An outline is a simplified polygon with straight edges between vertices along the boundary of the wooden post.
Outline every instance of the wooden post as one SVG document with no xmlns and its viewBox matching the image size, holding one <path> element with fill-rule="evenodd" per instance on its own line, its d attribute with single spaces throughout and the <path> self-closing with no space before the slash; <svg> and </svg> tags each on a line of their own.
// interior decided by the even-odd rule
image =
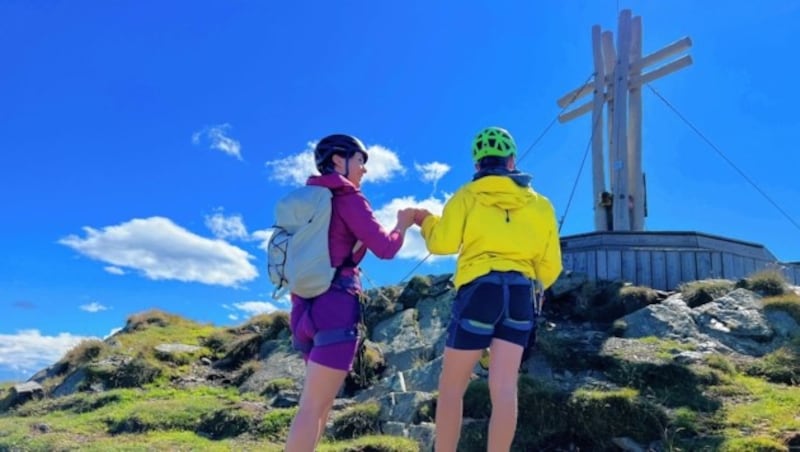
<svg viewBox="0 0 800 452">
<path fill-rule="evenodd" d="M 628 95 L 631 25 L 631 10 L 623 10 L 619 17 L 617 41 L 617 62 L 614 73 L 614 102 L 615 106 L 613 130 L 614 140 L 614 145 L 612 149 L 613 163 L 611 170 L 611 189 L 614 196 L 613 209 L 613 223 L 615 231 L 630 231 L 630 221 L 628 175 L 630 171 L 628 164 L 627 121 L 627 99 Z"/>
<path fill-rule="evenodd" d="M 593 127 L 592 132 L 592 157 L 593 179 L 594 218 L 595 230 L 599 231 L 608 230 L 607 211 L 600 203 L 602 195 L 606 190 L 603 151 L 603 128 L 602 119 L 605 100 L 605 71 L 602 51 L 601 30 L 599 24 L 592 27 L 592 37 L 594 68 L 595 69 L 592 120 Z"/>
<path fill-rule="evenodd" d="M 646 192 L 642 159 L 642 85 L 693 64 L 691 57 L 686 55 L 645 73 L 647 67 L 685 51 L 691 47 L 691 38 L 685 37 L 646 56 L 642 56 L 642 22 L 639 16 L 633 18 L 630 10 L 622 10 L 618 18 L 618 29 L 616 49 L 611 31 L 603 31 L 597 25 L 592 28 L 592 47 L 594 62 L 594 80 L 570 91 L 556 102 L 564 109 L 583 96 L 594 93 L 592 100 L 558 116 L 559 121 L 563 123 L 592 112 L 592 146 L 593 176 L 592 190 L 595 229 L 599 231 L 644 231 L 647 213 Z M 603 161 L 602 115 L 603 103 L 607 104 L 608 179 L 606 182 Z M 606 186 L 613 197 L 611 228 L 604 208 L 599 210 L 599 202 Z"/>
<path fill-rule="evenodd" d="M 630 213 L 631 231 L 644 231 L 644 193 L 642 169 L 642 100 L 641 85 L 637 86 L 630 86 L 628 139 L 628 185 L 633 205 Z M 641 73 L 641 67 L 639 63 L 642 57 L 642 21 L 641 16 L 637 16 L 632 19 L 631 26 L 631 40 L 630 53 L 631 79 L 638 77 Z"/>
<path fill-rule="evenodd" d="M 607 150 L 609 177 L 609 190 L 613 190 L 611 180 L 613 172 L 613 156 L 612 152 L 615 140 L 613 135 L 614 113 L 614 102 L 613 98 L 614 88 L 614 81 L 616 62 L 616 52 L 614 48 L 613 35 L 609 30 L 602 33 L 602 41 L 604 61 L 604 69 L 610 80 L 606 97 L 607 107 L 607 134 L 608 146 Z M 613 211 L 611 212 L 612 220 L 612 228 L 609 230 L 614 230 L 613 219 Z M 613 192 L 612 194 L 612 202 L 613 200 Z"/>
</svg>

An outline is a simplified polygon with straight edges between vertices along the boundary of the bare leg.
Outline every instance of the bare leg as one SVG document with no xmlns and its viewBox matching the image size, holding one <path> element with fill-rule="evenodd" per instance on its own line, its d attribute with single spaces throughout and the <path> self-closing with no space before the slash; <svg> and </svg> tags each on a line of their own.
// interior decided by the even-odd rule
<svg viewBox="0 0 800 452">
<path fill-rule="evenodd" d="M 462 422 L 463 397 L 475 365 L 481 356 L 482 350 L 460 350 L 446 347 L 444 353 L 443 368 L 439 381 L 439 392 L 436 411 L 436 422 L 435 451 L 440 452 L 455 452 L 458 444 Z"/>
<path fill-rule="evenodd" d="M 289 452 L 313 452 L 324 428 L 327 419 L 327 415 L 340 388 L 346 376 L 347 372 L 309 361 L 307 368 L 303 391 L 299 403 L 299 408 L 290 428 L 285 450 Z"/>
<path fill-rule="evenodd" d="M 517 424 L 517 385 L 519 368 L 523 347 L 514 343 L 499 339 L 493 339 L 490 348 L 489 386 L 492 405 L 492 412 L 489 425 L 488 440 L 488 452 L 508 452 L 511 447 Z"/>
</svg>

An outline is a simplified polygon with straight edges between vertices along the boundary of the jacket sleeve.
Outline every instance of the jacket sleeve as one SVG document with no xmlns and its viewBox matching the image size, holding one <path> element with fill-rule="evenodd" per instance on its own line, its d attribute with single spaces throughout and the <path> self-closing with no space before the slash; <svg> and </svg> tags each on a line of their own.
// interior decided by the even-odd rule
<svg viewBox="0 0 800 452">
<path fill-rule="evenodd" d="M 376 219 L 367 199 L 359 192 L 347 196 L 346 202 L 340 203 L 341 215 L 347 226 L 360 241 L 377 257 L 381 259 L 390 259 L 394 257 L 402 246 L 405 235 L 395 230 L 387 232 Z"/>
<path fill-rule="evenodd" d="M 446 203 L 441 216 L 433 215 L 429 215 L 423 222 L 421 226 L 421 234 L 425 240 L 428 251 L 433 254 L 443 255 L 457 253 L 461 247 L 467 210 L 466 206 L 464 190 L 463 189 L 456 192 Z"/>
<path fill-rule="evenodd" d="M 562 263 L 560 243 L 557 224 L 554 210 L 552 205 L 549 201 L 545 201 L 547 205 L 544 219 L 549 225 L 546 230 L 548 231 L 545 245 L 541 258 L 533 263 L 537 279 L 541 282 L 544 288 L 548 288 L 556 281 L 562 270 Z"/>
</svg>

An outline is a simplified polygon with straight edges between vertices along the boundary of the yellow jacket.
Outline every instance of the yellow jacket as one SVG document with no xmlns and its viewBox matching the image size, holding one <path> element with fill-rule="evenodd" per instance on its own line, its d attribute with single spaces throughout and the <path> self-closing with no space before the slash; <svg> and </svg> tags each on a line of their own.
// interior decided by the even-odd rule
<svg viewBox="0 0 800 452">
<path fill-rule="evenodd" d="M 490 175 L 465 184 L 448 200 L 441 216 L 429 215 L 421 224 L 421 231 L 429 251 L 433 254 L 450 254 L 459 253 L 454 281 L 457 288 L 491 271 L 518 271 L 533 279 L 537 279 L 545 288 L 553 284 L 562 270 L 561 252 L 554 210 L 549 200 L 528 187 L 520 187 L 510 177 Z"/>
</svg>

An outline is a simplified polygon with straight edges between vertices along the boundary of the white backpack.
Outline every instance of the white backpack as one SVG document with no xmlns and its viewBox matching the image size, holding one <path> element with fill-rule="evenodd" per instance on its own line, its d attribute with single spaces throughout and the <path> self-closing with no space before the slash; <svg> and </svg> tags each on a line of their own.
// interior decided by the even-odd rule
<svg viewBox="0 0 800 452">
<path fill-rule="evenodd" d="M 269 279 L 275 287 L 273 299 L 279 299 L 287 290 L 303 298 L 313 298 L 328 290 L 337 270 L 331 263 L 328 238 L 332 208 L 332 193 L 330 189 L 318 186 L 305 186 L 291 192 L 279 201 L 275 209 L 275 221 L 274 230 L 267 247 Z M 362 243 L 357 242 L 354 252 Z"/>
</svg>

